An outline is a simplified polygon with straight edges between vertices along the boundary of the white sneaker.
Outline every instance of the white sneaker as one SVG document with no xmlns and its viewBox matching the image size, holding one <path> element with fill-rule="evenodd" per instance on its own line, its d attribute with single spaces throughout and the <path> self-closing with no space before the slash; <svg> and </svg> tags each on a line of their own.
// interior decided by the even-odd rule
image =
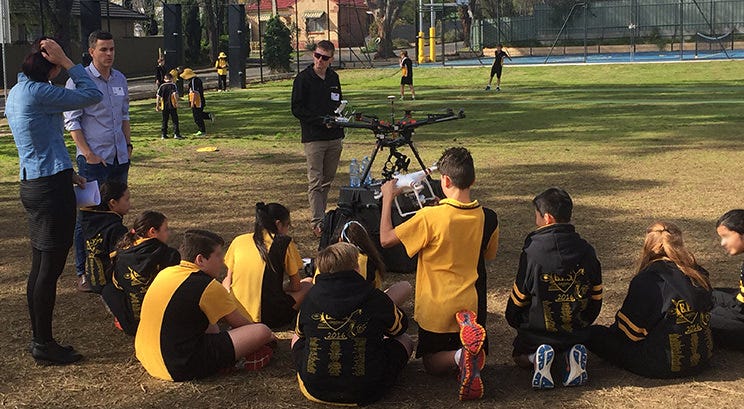
<svg viewBox="0 0 744 409">
<path fill-rule="evenodd" d="M 563 386 L 578 386 L 585 385 L 588 381 L 588 374 L 586 370 L 587 358 L 587 351 L 585 346 L 581 344 L 576 344 L 570 349 L 566 355 L 566 373 L 563 382 Z"/>
<path fill-rule="evenodd" d="M 554 384 L 551 373 L 551 368 L 555 353 L 552 347 L 546 344 L 542 344 L 537 348 L 534 360 L 534 371 L 532 381 L 532 385 L 533 389 L 550 389 L 554 388 Z"/>
</svg>

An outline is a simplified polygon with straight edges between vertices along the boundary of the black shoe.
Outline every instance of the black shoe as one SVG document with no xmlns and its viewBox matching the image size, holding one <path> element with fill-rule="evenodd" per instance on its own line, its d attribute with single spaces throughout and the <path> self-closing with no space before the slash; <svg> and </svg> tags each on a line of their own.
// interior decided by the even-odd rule
<svg viewBox="0 0 744 409">
<path fill-rule="evenodd" d="M 88 293 L 93 291 L 87 278 L 84 274 L 79 276 L 78 275 L 77 285 L 76 287 L 78 292 L 86 292 Z"/>
<path fill-rule="evenodd" d="M 34 342 L 31 354 L 38 363 L 44 365 L 67 365 L 81 360 L 83 356 L 72 348 L 59 345 L 56 341 L 52 340 L 45 343 Z"/>
</svg>

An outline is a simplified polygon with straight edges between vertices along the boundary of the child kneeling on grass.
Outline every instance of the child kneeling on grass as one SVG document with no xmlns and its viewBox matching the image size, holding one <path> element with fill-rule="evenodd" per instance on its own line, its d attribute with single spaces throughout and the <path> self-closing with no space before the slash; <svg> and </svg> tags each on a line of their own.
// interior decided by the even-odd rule
<svg viewBox="0 0 744 409">
<path fill-rule="evenodd" d="M 495 258 L 498 245 L 498 220 L 495 211 L 481 207 L 477 200 L 472 200 L 470 194 L 475 178 L 473 158 L 466 148 L 454 147 L 446 150 L 438 162 L 442 189 L 447 198 L 440 200 L 439 205 L 422 208 L 410 219 L 393 229 L 391 220 L 393 199 L 400 193 L 393 179 L 382 186 L 383 196 L 380 229 L 380 241 L 384 248 L 402 243 L 409 257 L 418 254 L 414 316 L 419 325 L 417 357 L 422 357 L 426 371 L 433 374 L 448 374 L 459 369 L 459 400 L 480 399 L 483 395 L 483 385 L 480 374 L 485 362 L 487 343 L 485 326 L 487 313 L 486 294 L 486 272 L 485 261 Z"/>
<path fill-rule="evenodd" d="M 590 337 L 590 326 L 599 314 L 602 302 L 602 277 L 600 263 L 592 246 L 578 234 L 570 223 L 573 205 L 570 195 L 561 188 L 549 188 L 533 199 L 537 229 L 527 236 L 520 258 L 519 267 L 505 314 L 508 323 L 519 331 L 514 341 L 513 359 L 521 367 L 533 367 L 532 387 L 536 389 L 549 389 L 554 387 L 551 371 L 553 361 L 557 354 L 565 354 L 565 370 L 562 374 L 563 386 L 582 386 L 589 380 L 586 368 L 587 354 L 585 344 Z"/>
<path fill-rule="evenodd" d="M 166 268 L 160 272 L 150 286 L 143 301 L 140 322 L 135 339 L 136 356 L 150 375 L 164 380 L 181 381 L 203 378 L 234 367 L 236 362 L 245 356 L 247 369 L 258 369 L 268 363 L 273 351 L 267 344 L 275 341 L 274 335 L 267 326 L 250 322 L 243 308 L 235 299 L 217 280 L 224 268 L 223 239 L 214 233 L 203 230 L 187 230 L 180 248 L 182 259 L 179 265 Z M 220 332 L 217 322 L 223 318 L 232 329 Z"/>
<path fill-rule="evenodd" d="M 116 251 L 111 253 L 113 265 L 113 280 L 103 288 L 102 297 L 115 317 L 115 325 L 128 335 L 134 336 L 140 319 L 142 301 L 150 285 L 158 273 L 165 268 L 179 264 L 181 259 L 180 255 L 176 249 L 170 247 L 166 244 L 170 234 L 167 218 L 161 213 L 154 211 L 145 211 L 136 218 L 130 231 L 121 239 L 117 245 Z"/>
<path fill-rule="evenodd" d="M 301 307 L 292 343 L 292 354 L 298 373 L 298 380 L 301 391 L 309 399 L 316 402 L 354 405 L 371 403 L 380 399 L 393 385 L 407 363 L 413 350 L 413 341 L 405 334 L 408 324 L 407 317 L 386 294 L 376 288 L 359 274 L 358 256 L 359 252 L 356 246 L 342 242 L 331 245 L 318 253 L 317 262 L 320 273 Z"/>
</svg>

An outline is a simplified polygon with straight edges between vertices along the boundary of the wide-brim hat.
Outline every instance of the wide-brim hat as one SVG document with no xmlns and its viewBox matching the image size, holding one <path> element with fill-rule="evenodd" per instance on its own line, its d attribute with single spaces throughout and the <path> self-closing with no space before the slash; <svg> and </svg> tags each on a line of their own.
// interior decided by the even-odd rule
<svg viewBox="0 0 744 409">
<path fill-rule="evenodd" d="M 188 80 L 196 76 L 196 75 L 192 69 L 190 68 L 185 68 L 181 74 L 180 75 L 181 78 Z"/>
<path fill-rule="evenodd" d="M 224 52 L 220 52 L 218 56 L 218 58 L 227 58 L 227 56 Z"/>
</svg>

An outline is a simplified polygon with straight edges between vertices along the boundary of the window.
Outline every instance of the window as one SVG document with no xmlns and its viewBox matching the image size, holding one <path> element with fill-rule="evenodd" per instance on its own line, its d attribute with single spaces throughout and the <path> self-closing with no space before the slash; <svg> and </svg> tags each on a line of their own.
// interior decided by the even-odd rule
<svg viewBox="0 0 744 409">
<path fill-rule="evenodd" d="M 325 12 L 321 11 L 305 11 L 304 15 L 306 23 L 306 32 L 323 32 L 327 30 L 327 16 Z"/>
</svg>

